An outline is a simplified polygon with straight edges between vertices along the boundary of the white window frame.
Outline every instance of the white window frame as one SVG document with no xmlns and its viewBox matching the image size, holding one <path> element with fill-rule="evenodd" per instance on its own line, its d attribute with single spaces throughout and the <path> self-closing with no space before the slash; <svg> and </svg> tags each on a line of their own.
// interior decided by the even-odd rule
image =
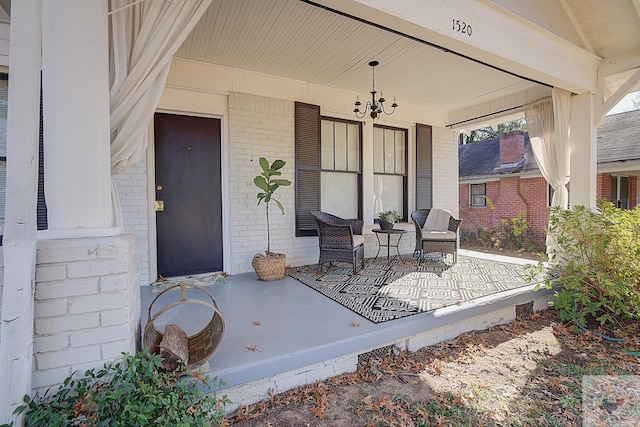
<svg viewBox="0 0 640 427">
<path fill-rule="evenodd" d="M 481 183 L 470 183 L 469 186 L 469 205 L 470 207 L 479 208 L 485 208 L 487 205 L 487 184 L 488 183 L 485 182 Z M 480 185 L 484 186 L 484 194 L 482 194 L 482 198 L 483 202 L 482 204 L 474 204 L 475 196 L 474 198 L 473 188 L 474 186 L 478 186 Z M 480 195 L 474 195 L 477 197 Z"/>
</svg>

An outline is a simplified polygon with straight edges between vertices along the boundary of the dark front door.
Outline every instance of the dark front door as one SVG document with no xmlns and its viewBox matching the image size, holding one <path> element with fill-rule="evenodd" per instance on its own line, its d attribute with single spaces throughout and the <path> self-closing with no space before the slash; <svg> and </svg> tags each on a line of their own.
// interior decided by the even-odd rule
<svg viewBox="0 0 640 427">
<path fill-rule="evenodd" d="M 158 274 L 167 277 L 223 270 L 221 187 L 221 124 L 219 119 L 156 113 L 154 129 L 155 137 L 155 163 L 157 247 L 157 262 Z"/>
</svg>

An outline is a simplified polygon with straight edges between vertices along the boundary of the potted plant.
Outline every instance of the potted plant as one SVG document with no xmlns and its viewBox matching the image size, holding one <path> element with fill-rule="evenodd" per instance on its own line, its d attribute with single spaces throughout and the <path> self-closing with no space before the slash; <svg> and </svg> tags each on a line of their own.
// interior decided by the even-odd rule
<svg viewBox="0 0 640 427">
<path fill-rule="evenodd" d="M 386 211 L 382 211 L 378 214 L 379 220 L 379 224 L 381 229 L 386 230 L 393 229 L 395 223 L 401 220 L 401 216 L 394 210 L 390 210 Z"/>
<path fill-rule="evenodd" d="M 256 272 L 258 278 L 264 281 L 278 280 L 284 278 L 285 274 L 286 259 L 286 255 L 277 253 L 271 252 L 270 247 L 269 203 L 274 201 L 284 216 L 284 207 L 281 202 L 273 197 L 278 188 L 282 186 L 288 186 L 292 183 L 289 180 L 278 178 L 281 174 L 280 170 L 287 164 L 284 160 L 278 159 L 270 164 L 265 157 L 260 157 L 259 162 L 262 172 L 254 178 L 254 183 L 260 191 L 257 193 L 258 205 L 263 201 L 265 204 L 265 209 L 267 228 L 267 249 L 264 255 L 260 253 L 255 255 L 252 262 L 252 265 Z"/>
</svg>

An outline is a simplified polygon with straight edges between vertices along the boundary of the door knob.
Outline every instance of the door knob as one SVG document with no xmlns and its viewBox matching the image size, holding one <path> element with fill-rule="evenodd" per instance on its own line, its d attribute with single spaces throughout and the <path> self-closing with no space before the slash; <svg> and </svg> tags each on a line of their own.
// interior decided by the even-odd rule
<svg viewBox="0 0 640 427">
<path fill-rule="evenodd" d="M 164 201 L 160 201 L 156 200 L 155 203 L 155 211 L 164 211 Z"/>
</svg>

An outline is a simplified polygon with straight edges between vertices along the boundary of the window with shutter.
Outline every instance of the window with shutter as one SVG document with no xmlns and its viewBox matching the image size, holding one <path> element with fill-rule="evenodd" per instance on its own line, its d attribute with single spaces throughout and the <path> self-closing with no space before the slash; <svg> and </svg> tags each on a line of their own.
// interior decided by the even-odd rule
<svg viewBox="0 0 640 427">
<path fill-rule="evenodd" d="M 40 117 L 39 140 L 39 156 L 38 179 L 37 204 L 37 230 L 45 230 L 48 228 L 47 209 L 44 190 L 44 161 L 43 138 L 43 113 L 42 90 L 41 88 L 40 97 Z"/>
<path fill-rule="evenodd" d="M 295 144 L 296 174 L 295 178 L 296 212 L 296 236 L 316 236 L 317 231 L 315 222 L 309 211 L 320 210 L 345 218 L 362 218 L 362 202 L 361 149 L 362 143 L 360 122 L 320 117 L 320 106 L 295 102 Z"/>
<path fill-rule="evenodd" d="M 424 124 L 416 124 L 416 209 L 427 209 L 432 208 L 432 127 Z"/>
<path fill-rule="evenodd" d="M 0 236 L 4 234 L 5 214 L 6 186 L 7 141 L 7 114 L 8 92 L 8 75 L 5 73 L 0 73 Z"/>
<path fill-rule="evenodd" d="M 295 178 L 296 228 L 296 236 L 310 236 L 317 235 L 316 223 L 309 212 L 315 210 L 320 210 L 320 106 L 296 102 L 295 107 L 295 160 L 296 174 Z"/>
</svg>

